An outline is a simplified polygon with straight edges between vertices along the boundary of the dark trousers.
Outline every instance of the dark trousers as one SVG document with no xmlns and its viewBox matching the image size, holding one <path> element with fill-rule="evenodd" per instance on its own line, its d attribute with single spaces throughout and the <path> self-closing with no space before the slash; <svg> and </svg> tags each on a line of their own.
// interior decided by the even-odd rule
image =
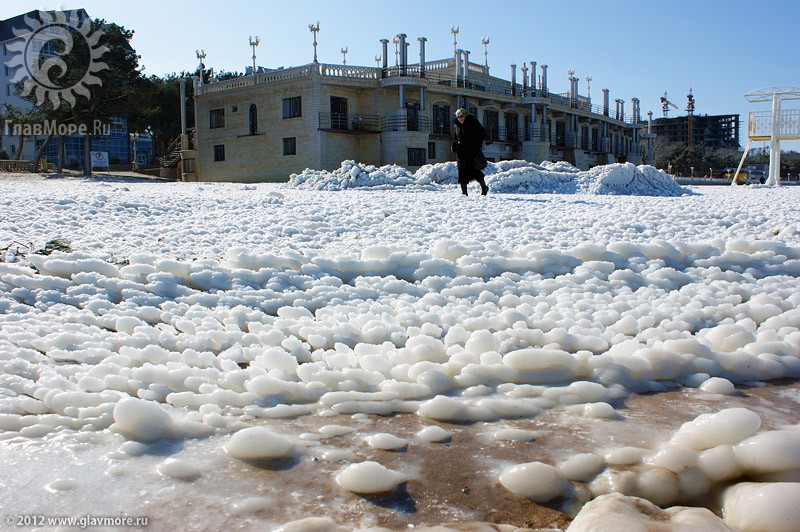
<svg viewBox="0 0 800 532">
<path fill-rule="evenodd" d="M 481 191 L 482 195 L 487 195 L 488 191 L 488 188 L 486 184 L 483 176 L 475 179 L 481 187 Z M 467 188 L 468 182 L 459 182 L 463 195 L 468 195 Z"/>
</svg>

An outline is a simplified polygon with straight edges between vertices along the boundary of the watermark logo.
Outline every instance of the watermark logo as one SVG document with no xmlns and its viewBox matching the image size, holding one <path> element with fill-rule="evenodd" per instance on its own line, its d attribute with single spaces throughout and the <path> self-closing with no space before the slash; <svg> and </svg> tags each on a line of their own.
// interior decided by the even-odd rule
<svg viewBox="0 0 800 532">
<path fill-rule="evenodd" d="M 34 96 L 37 106 L 49 100 L 56 109 L 62 104 L 75 107 L 77 96 L 91 97 L 89 87 L 93 85 L 102 86 L 102 80 L 95 74 L 110 67 L 100 60 L 108 48 L 98 43 L 103 34 L 101 30 L 92 31 L 90 19 L 79 17 L 77 10 L 68 14 L 58 11 L 38 11 L 36 17 L 25 15 L 24 20 L 27 27 L 11 28 L 16 38 L 6 46 L 13 56 L 5 63 L 9 69 L 17 68 L 11 82 L 23 82 L 22 96 Z"/>
</svg>

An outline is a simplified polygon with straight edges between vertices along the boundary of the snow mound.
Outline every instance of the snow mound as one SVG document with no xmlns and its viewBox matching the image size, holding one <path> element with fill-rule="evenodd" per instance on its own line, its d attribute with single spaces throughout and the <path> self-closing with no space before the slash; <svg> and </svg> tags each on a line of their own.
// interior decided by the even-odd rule
<svg viewBox="0 0 800 532">
<path fill-rule="evenodd" d="M 537 164 L 521 160 L 491 162 L 483 172 L 493 193 L 555 194 L 632 195 L 655 196 L 680 196 L 689 193 L 687 189 L 682 188 L 668 175 L 652 166 L 615 163 L 596 167 L 583 171 L 564 161 L 554 162 L 547 161 Z M 387 165 L 380 168 L 346 159 L 339 168 L 331 172 L 306 169 L 301 174 L 292 174 L 289 179 L 289 185 L 295 188 L 321 190 L 341 190 L 361 188 L 373 189 L 410 188 L 437 190 L 444 185 L 457 184 L 458 170 L 454 161 L 425 165 L 413 173 L 398 165 Z"/>
<path fill-rule="evenodd" d="M 306 169 L 299 174 L 291 174 L 289 178 L 289 185 L 297 188 L 321 190 L 342 190 L 358 188 L 385 189 L 397 187 L 407 187 L 417 185 L 415 176 L 406 169 L 397 165 L 387 165 L 379 167 L 356 162 L 352 160 L 346 160 L 341 163 L 341 167 L 331 172 Z"/>
<path fill-rule="evenodd" d="M 631 163 L 615 164 L 595 167 L 578 175 L 585 192 L 593 194 L 672 196 L 684 195 L 688 192 L 681 187 L 668 175 L 662 171 L 648 165 L 635 166 Z"/>
</svg>

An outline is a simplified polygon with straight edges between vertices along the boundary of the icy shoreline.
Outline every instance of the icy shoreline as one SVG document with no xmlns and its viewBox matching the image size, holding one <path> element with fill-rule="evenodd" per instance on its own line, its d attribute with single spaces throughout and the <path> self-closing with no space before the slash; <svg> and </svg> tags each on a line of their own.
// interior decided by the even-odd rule
<svg viewBox="0 0 800 532">
<path fill-rule="evenodd" d="M 750 405 L 747 385 L 800 377 L 800 243 L 794 210 L 799 194 L 792 189 L 694 189 L 665 197 L 655 176 L 647 194 L 555 193 L 559 179 L 531 166 L 500 169 L 489 182 L 496 188 L 527 171 L 526 184 L 546 182 L 551 192 L 495 193 L 486 198 L 462 198 L 446 183 L 325 191 L 290 186 L 93 181 L 0 180 L 5 210 L 0 215 L 0 244 L 65 238 L 75 251 L 0 262 L 0 442 L 13 457 L 8 466 L 43 475 L 39 486 L 20 500 L 20 514 L 52 506 L 67 509 L 90 490 L 108 486 L 102 503 L 134 515 L 122 494 L 129 489 L 142 493 L 137 508 L 166 507 L 169 492 L 188 499 L 231 467 L 251 479 L 264 497 L 208 495 L 204 502 L 235 523 L 243 514 L 251 525 L 279 526 L 264 513 L 275 505 L 269 482 L 300 482 L 302 498 L 334 500 L 347 509 L 334 520 L 346 526 L 380 524 L 381 505 L 398 505 L 408 522 L 433 523 L 477 518 L 456 504 L 440 514 L 409 510 L 408 501 L 425 502 L 415 486 L 427 481 L 414 450 L 460 449 L 460 433 L 484 442 L 484 461 L 470 459 L 497 504 L 552 504 L 562 512 L 562 530 L 584 502 L 608 492 L 645 497 L 661 505 L 691 503 L 722 487 L 756 479 L 772 487 L 771 501 L 796 501 L 800 418 Z M 687 416 L 651 428 L 652 440 L 627 444 L 630 427 L 649 428 L 627 405 L 646 394 L 665 397 L 681 389 Z M 542 421 L 560 419 L 611 441 L 594 449 L 571 447 Z M 735 516 L 766 510 L 743 485 L 726 517 L 743 530 L 758 530 Z M 701 414 L 717 412 L 724 428 L 679 428 Z M 617 169 L 599 168 L 593 184 L 622 183 Z M 282 511 L 286 521 L 319 514 L 308 500 L 301 512 Z M 75 458 L 61 467 L 46 457 L 65 449 Z M 381 488 L 395 491 L 377 502 L 357 493 Z M 10 501 L 23 477 L 15 474 L 2 496 Z M 83 475 L 73 468 L 88 459 L 99 467 Z M 766 466 L 749 452 L 783 457 Z M 45 469 L 25 461 L 28 451 L 39 457 Z M 500 447 L 513 447 L 518 454 L 501 459 Z M 242 432 L 260 425 L 271 431 Z M 331 177 L 318 172 L 318 185 Z"/>
</svg>

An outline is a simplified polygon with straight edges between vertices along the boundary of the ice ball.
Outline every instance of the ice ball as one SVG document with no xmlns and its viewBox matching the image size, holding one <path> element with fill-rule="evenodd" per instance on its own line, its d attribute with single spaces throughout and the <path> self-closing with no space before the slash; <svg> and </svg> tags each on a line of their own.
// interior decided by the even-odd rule
<svg viewBox="0 0 800 532">
<path fill-rule="evenodd" d="M 761 425 L 761 420 L 758 414 L 743 408 L 731 408 L 715 413 L 701 415 L 689 422 L 683 424 L 673 437 L 671 442 L 690 449 L 699 450 L 709 449 L 718 445 L 728 443 L 736 443 L 757 433 Z"/>
<path fill-rule="evenodd" d="M 224 447 L 226 453 L 236 459 L 253 461 L 264 460 L 276 460 L 289 458 L 295 455 L 295 445 L 283 435 L 276 433 L 265 427 L 249 427 L 236 432 Z"/>
<path fill-rule="evenodd" d="M 571 485 L 555 467 L 539 462 L 531 462 L 513 466 L 504 470 L 500 475 L 499 480 L 504 487 L 516 495 L 541 503 L 549 501 L 555 498 L 566 494 L 570 491 Z"/>
<path fill-rule="evenodd" d="M 113 412 L 114 424 L 113 429 L 123 434 L 126 438 L 139 441 L 149 442 L 172 436 L 174 427 L 172 419 L 166 411 L 157 403 L 137 398 L 130 397 L 120 400 L 115 406 Z"/>
<path fill-rule="evenodd" d="M 588 482 L 594 478 L 604 469 L 605 465 L 602 458 L 592 453 L 580 453 L 564 460 L 558 464 L 558 469 L 567 480 Z"/>
<path fill-rule="evenodd" d="M 734 446 L 735 455 L 739 463 L 751 473 L 771 473 L 790 470 L 800 469 L 800 432 L 791 430 L 777 430 L 756 435 L 745 440 Z"/>
<path fill-rule="evenodd" d="M 727 489 L 723 495 L 723 513 L 726 523 L 740 532 L 796 532 L 800 521 L 800 483 L 787 482 L 781 483 L 748 483 L 737 484 Z"/>
<path fill-rule="evenodd" d="M 375 461 L 367 461 L 349 465 L 335 477 L 336 483 L 343 488 L 356 494 L 377 494 L 391 491 L 410 478 L 406 475 L 387 468 Z"/>
<path fill-rule="evenodd" d="M 451 439 L 452 433 L 439 426 L 428 426 L 417 433 L 418 438 L 422 441 L 431 443 L 434 442 L 442 442 Z"/>
<path fill-rule="evenodd" d="M 408 440 L 403 439 L 391 434 L 385 433 L 378 433 L 366 437 L 365 440 L 367 444 L 374 448 L 384 450 L 398 451 L 404 449 L 408 444 Z"/>
<path fill-rule="evenodd" d="M 735 387 L 729 380 L 717 377 L 706 379 L 699 387 L 699 389 L 705 392 L 709 393 L 727 395 L 731 395 L 735 393 Z"/>
</svg>

